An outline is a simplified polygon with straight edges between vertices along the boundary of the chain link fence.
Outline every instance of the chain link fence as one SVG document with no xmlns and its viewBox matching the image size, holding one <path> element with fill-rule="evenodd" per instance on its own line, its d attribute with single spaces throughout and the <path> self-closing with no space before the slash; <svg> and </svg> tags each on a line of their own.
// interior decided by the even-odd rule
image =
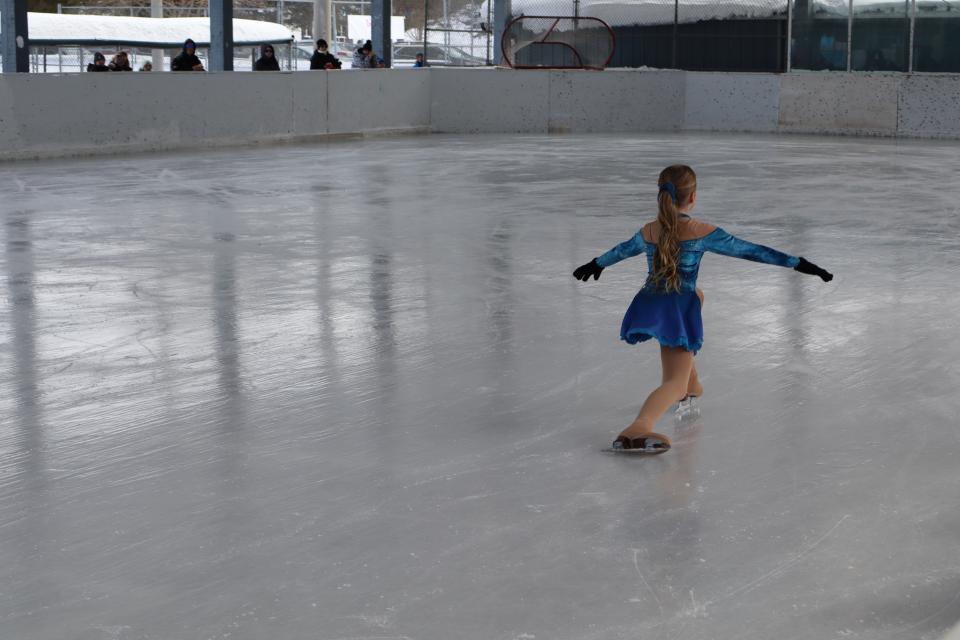
<svg viewBox="0 0 960 640">
<path fill-rule="evenodd" d="M 495 58 L 495 43 L 492 27 L 494 20 L 492 2 L 479 2 L 471 0 L 420 0 L 422 7 L 421 34 L 420 45 L 426 61 L 433 66 L 479 66 L 492 65 Z"/>
<path fill-rule="evenodd" d="M 616 37 L 616 49 L 610 67 L 647 67 L 698 70 L 778 71 L 785 67 L 787 43 L 787 0 L 606 0 L 594 2 L 590 0 L 512 0 L 513 15 L 562 15 L 597 18 L 613 27 Z"/>
<path fill-rule="evenodd" d="M 512 16 L 575 16 L 600 18 L 616 31 L 616 52 L 610 66 L 671 68 L 711 71 L 763 71 L 780 72 L 790 70 L 960 72 L 960 0 L 512 0 Z"/>
</svg>

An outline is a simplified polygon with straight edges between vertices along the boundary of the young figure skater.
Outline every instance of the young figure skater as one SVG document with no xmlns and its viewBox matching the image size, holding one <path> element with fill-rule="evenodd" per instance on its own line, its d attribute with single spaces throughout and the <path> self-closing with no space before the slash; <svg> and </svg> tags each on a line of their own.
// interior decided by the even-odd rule
<svg viewBox="0 0 960 640">
<path fill-rule="evenodd" d="M 693 358 L 704 342 L 701 312 L 703 292 L 695 286 L 703 253 L 709 251 L 723 255 L 792 268 L 802 273 L 818 276 L 827 283 L 833 279 L 832 274 L 800 257 L 796 257 L 737 238 L 717 227 L 689 216 L 696 203 L 696 174 L 687 165 L 672 165 L 663 170 L 659 176 L 658 215 L 631 238 L 574 271 L 574 277 L 585 282 L 591 277 L 597 280 L 604 268 L 641 253 L 647 252 L 648 278 L 626 312 L 621 329 L 621 338 L 632 345 L 654 338 L 661 344 L 662 384 L 646 398 L 637 418 L 614 440 L 613 448 L 661 454 L 670 448 L 671 442 L 667 436 L 652 432 L 656 421 L 673 403 L 699 396 L 703 393 Z"/>
</svg>

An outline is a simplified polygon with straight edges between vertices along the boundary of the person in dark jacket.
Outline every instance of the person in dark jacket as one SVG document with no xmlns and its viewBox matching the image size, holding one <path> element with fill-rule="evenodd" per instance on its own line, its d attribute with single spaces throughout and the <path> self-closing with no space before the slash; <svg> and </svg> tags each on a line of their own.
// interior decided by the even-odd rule
<svg viewBox="0 0 960 640">
<path fill-rule="evenodd" d="M 279 61 L 276 58 L 273 46 L 268 44 L 263 46 L 261 50 L 261 57 L 254 63 L 254 71 L 280 71 Z"/>
<path fill-rule="evenodd" d="M 132 72 L 133 70 L 129 62 L 128 54 L 122 51 L 116 54 L 108 66 L 109 70 L 120 72 L 127 71 Z"/>
<path fill-rule="evenodd" d="M 196 45 L 194 41 L 188 38 L 185 42 L 181 53 L 172 60 L 171 67 L 171 71 L 204 71 L 203 65 L 199 58 L 195 55 Z"/>
<path fill-rule="evenodd" d="M 87 72 L 106 72 L 110 71 L 109 67 L 106 64 L 105 56 L 100 52 L 95 52 L 94 57 L 94 62 L 87 65 Z"/>
<path fill-rule="evenodd" d="M 328 44 L 325 40 L 321 39 L 316 42 L 316 50 L 311 58 L 310 70 L 339 69 L 342 67 L 342 63 L 332 54 L 328 50 Z"/>
</svg>

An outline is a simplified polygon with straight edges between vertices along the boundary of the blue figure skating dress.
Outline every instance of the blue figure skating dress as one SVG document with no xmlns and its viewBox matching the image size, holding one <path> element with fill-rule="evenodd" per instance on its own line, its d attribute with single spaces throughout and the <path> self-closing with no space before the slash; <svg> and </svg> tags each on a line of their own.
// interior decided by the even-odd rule
<svg viewBox="0 0 960 640">
<path fill-rule="evenodd" d="M 627 258 L 646 253 L 648 265 L 648 280 L 636 295 L 626 312 L 621 327 L 621 339 L 633 344 L 655 338 L 661 345 L 681 348 L 696 353 L 703 345 L 703 327 L 701 313 L 701 303 L 696 291 L 699 266 L 704 253 L 709 252 L 780 266 L 794 268 L 799 264 L 799 258 L 737 238 L 720 228 L 693 219 L 687 216 L 680 216 L 680 251 L 678 266 L 681 282 L 679 291 L 668 292 L 652 279 L 656 241 L 659 225 L 655 222 L 647 225 L 630 239 L 620 244 L 596 259 L 598 265 L 605 268 Z"/>
</svg>

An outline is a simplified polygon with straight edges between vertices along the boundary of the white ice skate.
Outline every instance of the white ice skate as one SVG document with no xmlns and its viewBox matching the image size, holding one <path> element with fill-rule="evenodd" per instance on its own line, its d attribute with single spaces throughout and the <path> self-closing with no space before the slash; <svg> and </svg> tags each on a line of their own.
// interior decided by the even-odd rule
<svg viewBox="0 0 960 640">
<path fill-rule="evenodd" d="M 678 421 L 692 420 L 700 416 L 700 409 L 698 401 L 698 396 L 688 395 L 679 401 L 675 411 L 675 420 Z"/>
</svg>

